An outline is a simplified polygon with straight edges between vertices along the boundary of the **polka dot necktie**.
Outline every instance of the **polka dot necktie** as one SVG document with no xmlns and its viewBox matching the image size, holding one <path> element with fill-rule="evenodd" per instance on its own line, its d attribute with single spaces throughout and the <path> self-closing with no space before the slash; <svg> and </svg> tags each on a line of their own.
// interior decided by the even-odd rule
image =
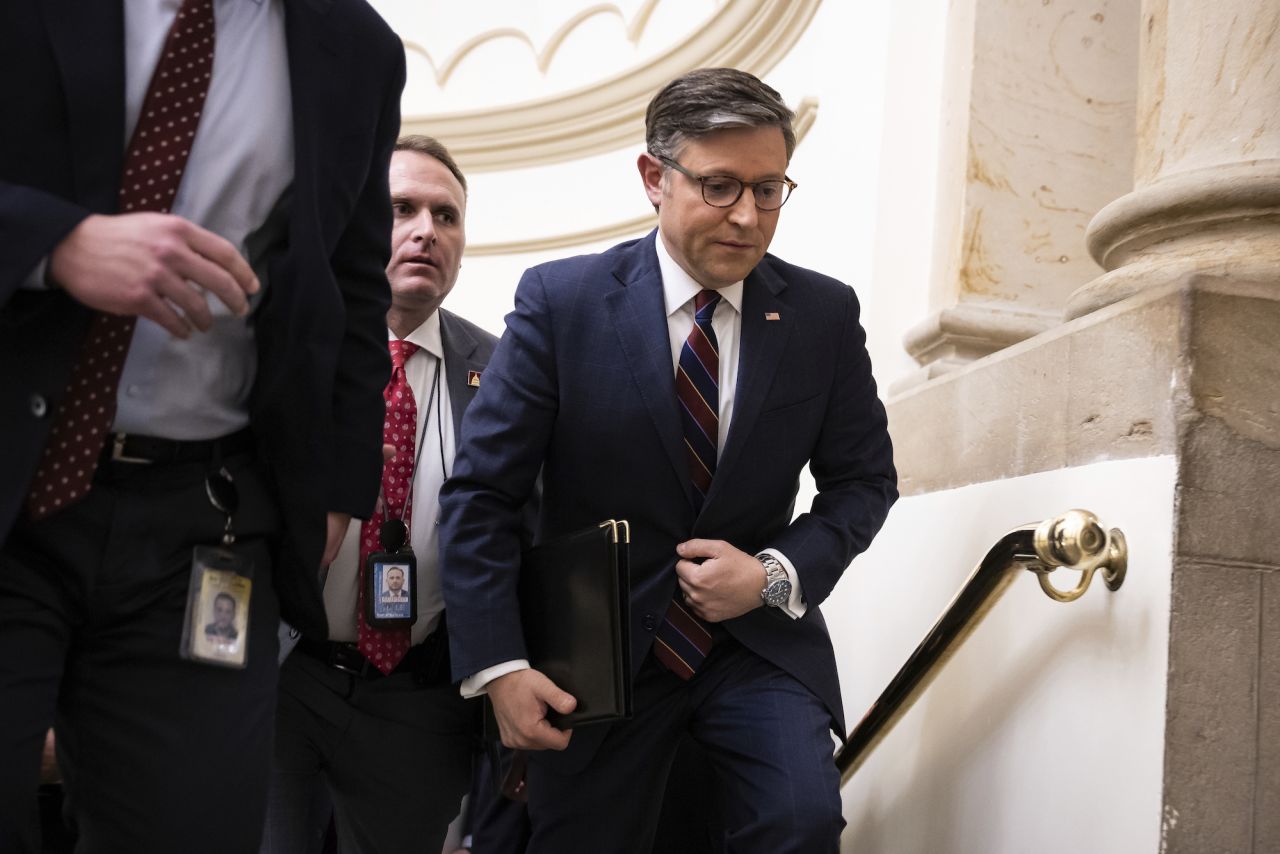
<svg viewBox="0 0 1280 854">
<path fill-rule="evenodd" d="M 387 518 L 404 519 L 407 528 L 411 520 L 411 488 L 415 458 L 417 419 L 416 401 L 406 376 L 405 362 L 420 349 L 418 345 L 402 340 L 391 340 L 389 346 L 393 369 L 391 379 L 384 391 L 386 406 L 383 442 L 395 446 L 395 457 L 383 467 L 381 499 L 372 517 L 360 527 L 360 579 L 357 606 L 358 648 L 368 661 L 385 674 L 389 674 L 407 654 L 411 644 L 411 630 L 407 628 L 379 628 L 368 625 L 365 619 L 366 573 L 368 556 L 383 550 L 379 537 L 380 527 Z"/>
<path fill-rule="evenodd" d="M 214 56 L 215 30 L 212 0 L 184 0 L 168 33 L 145 97 L 126 155 L 118 200 L 120 212 L 168 212 L 178 189 L 195 136 L 211 78 Z M 105 435 L 114 417 L 116 393 L 136 318 L 98 313 L 94 317 L 71 373 L 64 399 L 56 414 L 26 502 L 31 519 L 40 519 L 65 507 L 87 494 L 102 450 Z"/>
<path fill-rule="evenodd" d="M 682 348 L 676 374 L 676 387 L 682 421 L 687 460 L 695 492 L 696 506 L 700 510 L 708 492 L 716 469 L 719 425 L 719 365 L 718 342 L 711 322 L 721 295 L 705 288 L 695 298 L 695 322 Z M 680 679 L 691 679 L 711 649 L 712 637 L 707 625 L 684 606 L 681 592 L 678 588 L 661 625 L 655 633 L 654 653 L 658 660 Z"/>
</svg>

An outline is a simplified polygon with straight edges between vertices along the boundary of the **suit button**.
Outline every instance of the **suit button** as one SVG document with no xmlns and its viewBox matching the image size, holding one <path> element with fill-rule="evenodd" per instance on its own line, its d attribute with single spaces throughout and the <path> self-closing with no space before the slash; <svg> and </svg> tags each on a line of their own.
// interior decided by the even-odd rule
<svg viewBox="0 0 1280 854">
<path fill-rule="evenodd" d="M 47 414 L 48 408 L 47 403 L 44 397 L 38 394 L 33 394 L 30 399 L 30 410 L 34 417 L 38 418 L 42 418 Z"/>
<path fill-rule="evenodd" d="M 643 615 L 642 621 L 642 625 L 645 631 L 653 632 L 656 624 L 655 616 L 651 613 L 647 613 Z"/>
</svg>

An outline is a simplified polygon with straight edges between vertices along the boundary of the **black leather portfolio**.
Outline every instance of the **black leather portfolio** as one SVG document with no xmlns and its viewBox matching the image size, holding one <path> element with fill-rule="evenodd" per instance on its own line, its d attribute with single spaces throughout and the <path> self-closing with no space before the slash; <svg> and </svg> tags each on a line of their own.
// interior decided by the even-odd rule
<svg viewBox="0 0 1280 854">
<path fill-rule="evenodd" d="M 576 709 L 566 716 L 550 711 L 547 719 L 558 728 L 626 719 L 632 712 L 628 551 L 629 529 L 628 522 L 611 520 L 537 545 L 523 553 L 518 595 L 526 644 L 531 665 L 577 699 Z"/>
</svg>

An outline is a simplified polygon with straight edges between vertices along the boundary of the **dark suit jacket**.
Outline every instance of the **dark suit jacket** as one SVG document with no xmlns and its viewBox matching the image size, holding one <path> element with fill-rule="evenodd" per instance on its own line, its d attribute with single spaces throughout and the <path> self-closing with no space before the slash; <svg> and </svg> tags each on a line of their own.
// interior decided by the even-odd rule
<svg viewBox="0 0 1280 854">
<path fill-rule="evenodd" d="M 453 313 L 440 308 L 442 342 L 445 359 L 445 376 L 454 425 L 455 444 L 460 443 L 463 415 L 475 397 L 478 387 L 468 384 L 468 378 L 471 372 L 482 373 L 498 344 L 498 338 L 485 330 Z"/>
<path fill-rule="evenodd" d="M 362 0 L 285 0 L 296 162 L 287 240 L 267 256 L 269 286 L 253 319 L 260 362 L 251 401 L 251 423 L 277 483 L 286 523 L 274 576 L 285 615 L 293 624 L 324 637 L 325 627 L 316 571 L 323 548 L 326 510 L 368 516 L 376 498 L 381 460 L 382 390 L 389 375 L 385 326 L 390 219 L 387 167 L 399 123 L 399 97 L 404 81 L 404 54 L 398 38 Z M 0 539 L 7 534 L 20 508 L 91 313 L 62 292 L 23 290 L 20 284 L 64 236 L 90 213 L 115 213 L 124 152 L 123 4 L 119 1 L 5 0 L 0 9 L 0 110 L 7 131 L 0 135 L 0 429 L 7 445 L 0 459 Z"/>
<path fill-rule="evenodd" d="M 692 537 L 722 538 L 749 553 L 774 546 L 793 561 L 809 607 L 800 621 L 761 607 L 723 625 L 742 644 L 792 674 L 828 706 L 838 731 L 844 727 L 833 652 L 819 606 L 847 566 L 872 541 L 897 493 L 885 412 L 876 395 L 856 298 L 849 286 L 767 255 L 745 281 L 738 385 L 730 430 L 704 509 L 696 513 L 683 443 L 659 267 L 653 245 L 656 232 L 598 255 L 567 259 L 531 268 L 520 282 L 504 336 L 489 366 L 479 394 L 463 421 L 464 440 L 442 495 L 444 591 L 449 614 L 454 676 L 459 679 L 499 662 L 526 657 L 516 598 L 519 559 L 516 513 L 542 470 L 543 502 L 538 533 L 541 540 L 613 517 L 631 521 L 632 662 L 638 669 L 676 588 L 675 545 Z M 810 464 L 819 491 L 810 511 L 791 521 L 799 474 Z M 585 750 L 601 736 L 577 733 L 568 751 Z"/>
</svg>

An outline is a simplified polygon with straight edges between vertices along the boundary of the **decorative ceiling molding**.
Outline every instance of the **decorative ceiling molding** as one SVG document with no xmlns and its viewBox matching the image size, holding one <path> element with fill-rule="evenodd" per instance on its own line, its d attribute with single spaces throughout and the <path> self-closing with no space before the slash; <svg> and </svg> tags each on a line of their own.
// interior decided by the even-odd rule
<svg viewBox="0 0 1280 854">
<path fill-rule="evenodd" d="M 728 0 L 700 26 L 664 53 L 622 73 L 571 92 L 532 101 L 467 112 L 405 117 L 401 124 L 403 133 L 425 133 L 443 140 L 465 171 L 492 171 L 524 168 L 615 150 L 643 136 L 643 116 L 649 100 L 668 81 L 693 67 L 731 66 L 763 76 L 791 49 L 808 25 L 822 0 Z M 646 23 L 653 7 L 647 5 L 631 23 Z M 604 5 L 583 11 L 577 18 L 609 11 Z"/>
<path fill-rule="evenodd" d="M 580 231 L 527 239 L 476 244 L 468 244 L 463 257 L 510 255 L 533 253 L 609 240 L 614 241 L 626 237 L 648 232 L 657 224 L 656 214 L 646 214 L 641 216 L 595 228 Z"/>
<path fill-rule="evenodd" d="M 578 12 L 554 32 L 540 52 L 528 33 L 517 28 L 507 27 L 496 28 L 477 35 L 467 41 L 443 62 L 438 64 L 427 48 L 417 42 L 405 39 L 403 43 L 407 52 L 419 54 L 425 58 L 432 69 L 438 86 L 444 87 L 459 64 L 475 49 L 489 42 L 506 38 L 512 38 L 525 43 L 533 54 L 538 70 L 545 75 L 558 50 L 570 33 L 586 20 L 601 14 L 614 14 L 626 23 L 627 40 L 634 45 L 639 42 L 659 0 L 646 0 L 631 21 L 627 23 L 625 13 L 614 3 L 598 4 Z"/>
<path fill-rule="evenodd" d="M 579 231 L 517 240 L 470 244 L 465 248 L 464 257 L 473 257 L 526 254 L 619 239 L 647 232 L 657 225 L 657 214 L 650 213 L 638 217 Z M 798 146 L 816 120 L 818 101 L 812 97 L 803 99 L 795 110 L 793 125 Z"/>
</svg>

